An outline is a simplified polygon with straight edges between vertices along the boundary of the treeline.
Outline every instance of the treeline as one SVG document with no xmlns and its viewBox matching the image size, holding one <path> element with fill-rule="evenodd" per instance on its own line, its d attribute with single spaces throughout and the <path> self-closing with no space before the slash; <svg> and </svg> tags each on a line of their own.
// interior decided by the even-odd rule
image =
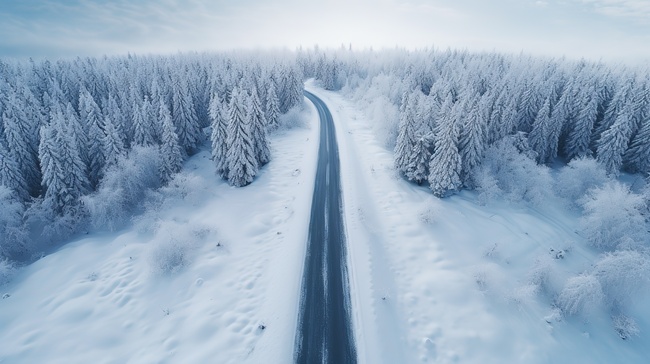
<svg viewBox="0 0 650 364">
<path fill-rule="evenodd" d="M 209 139 L 217 172 L 234 186 L 243 186 L 251 182 L 261 166 L 270 160 L 267 132 L 278 127 L 278 117 L 302 102 L 303 76 L 292 55 L 193 54 L 168 57 L 148 56 L 144 57 L 80 58 L 68 61 L 18 62 L 0 61 L 0 213 L 0 256 L 24 258 L 37 234 L 75 230 L 87 216 L 97 209 L 93 196 L 111 197 L 120 203 L 110 208 L 127 209 L 140 201 L 128 200 L 135 196 L 143 197 L 142 189 L 156 187 L 168 181 L 181 168 L 183 161 Z"/>
<path fill-rule="evenodd" d="M 615 175 L 622 171 L 650 174 L 650 74 L 649 70 L 607 66 L 606 64 L 491 54 L 477 54 L 455 51 L 415 51 L 354 52 L 342 50 L 337 52 L 304 51 L 299 60 L 305 73 L 320 80 L 325 88 L 335 90 L 343 87 L 358 94 L 358 98 L 385 110 L 384 115 L 391 115 L 390 106 L 395 105 L 399 121 L 382 121 L 389 124 L 389 143 L 394 143 L 396 167 L 409 179 L 418 183 L 428 182 L 435 195 L 444 196 L 463 187 L 473 187 L 472 175 L 488 148 L 505 137 L 520 134 L 532 158 L 541 164 L 551 164 L 559 158 L 565 162 L 578 158 L 593 157 L 611 174 Z"/>
</svg>

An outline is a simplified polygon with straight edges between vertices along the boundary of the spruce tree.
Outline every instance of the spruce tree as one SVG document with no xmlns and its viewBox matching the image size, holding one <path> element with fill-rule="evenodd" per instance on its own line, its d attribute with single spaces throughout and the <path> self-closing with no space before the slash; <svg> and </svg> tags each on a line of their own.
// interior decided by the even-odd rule
<svg viewBox="0 0 650 364">
<path fill-rule="evenodd" d="M 161 102 L 160 104 L 159 117 L 162 131 L 161 138 L 161 144 L 160 148 L 161 154 L 161 159 L 160 173 L 161 179 L 164 183 L 168 182 L 173 174 L 179 172 L 182 166 L 183 157 L 182 152 L 170 112 L 165 103 Z"/>
<path fill-rule="evenodd" d="M 486 124 L 485 119 L 482 114 L 481 105 L 478 101 L 472 102 L 461 133 L 459 145 L 463 164 L 462 170 L 465 181 L 473 170 L 481 161 L 486 147 L 487 139 Z"/>
<path fill-rule="evenodd" d="M 452 110 L 451 103 L 451 93 L 446 100 L 441 110 L 441 115 L 447 115 L 447 117 L 440 121 L 435 131 L 434 140 L 434 151 L 429 164 L 429 173 L 428 180 L 433 193 L 438 197 L 445 197 L 451 192 L 458 190 L 462 185 L 460 176 L 462 169 L 462 160 L 458 148 L 459 134 L 460 134 L 458 122 L 455 117 L 458 112 L 459 103 L 456 103 Z"/>
<path fill-rule="evenodd" d="M 197 115 L 194 108 L 194 104 L 189 91 L 189 87 L 184 75 L 180 75 L 175 78 L 172 96 L 172 119 L 176 128 L 180 145 L 187 154 L 193 154 L 197 147 L 201 139 L 201 131 Z"/>
<path fill-rule="evenodd" d="M 228 122 L 226 112 L 218 95 L 215 93 L 211 98 L 209 110 L 209 114 L 211 119 L 212 131 L 211 135 L 212 157 L 216 167 L 217 174 L 223 178 L 227 178 L 228 170 L 226 156 L 228 148 L 227 145 L 227 138 Z"/>
<path fill-rule="evenodd" d="M 270 152 L 267 131 L 267 122 L 257 93 L 257 89 L 254 86 L 249 96 L 248 94 L 247 109 L 247 114 L 251 127 L 251 136 L 258 166 L 262 166 L 266 164 L 270 161 Z"/>
<path fill-rule="evenodd" d="M 611 127 L 603 132 L 597 146 L 597 159 L 605 168 L 608 174 L 618 175 L 620 169 L 623 161 L 623 156 L 627 149 L 632 132 L 631 127 L 632 121 L 627 109 L 623 109 L 620 113 Z"/>
<path fill-rule="evenodd" d="M 581 97 L 580 101 L 577 105 L 578 109 L 573 124 L 569 126 L 569 131 L 567 140 L 565 146 L 565 153 L 569 159 L 582 158 L 591 155 L 590 144 L 591 137 L 598 113 L 598 96 L 596 91 L 594 85 L 590 85 L 586 91 L 581 93 Z"/>
<path fill-rule="evenodd" d="M 280 114 L 278 97 L 276 93 L 275 88 L 274 82 L 269 82 L 269 86 L 266 97 L 266 118 L 269 131 L 270 130 L 276 130 L 279 126 L 279 118 Z"/>
<path fill-rule="evenodd" d="M 3 126 L 4 132 L 4 137 L 6 141 L 7 151 L 15 162 L 25 184 L 24 188 L 29 192 L 29 194 L 34 196 L 38 193 L 41 176 L 38 164 L 37 150 L 33 144 L 33 129 L 31 124 L 34 120 L 28 120 L 26 115 L 19 106 L 17 100 L 12 93 L 1 113 L 1 118 L 0 122 Z M 21 195 L 23 190 L 17 190 Z"/>
<path fill-rule="evenodd" d="M 548 97 L 539 111 L 533 124 L 533 128 L 529 134 L 529 142 L 531 147 L 537 156 L 537 161 L 540 163 L 546 163 L 552 161 L 557 155 L 558 144 L 562 126 L 557 119 L 552 119 L 550 113 L 550 100 Z"/>
<path fill-rule="evenodd" d="M 246 115 L 244 99 L 239 90 L 235 89 L 232 94 L 229 106 L 228 145 L 227 157 L 228 165 L 228 180 L 231 185 L 239 187 L 250 184 L 253 180 L 258 170 L 258 166 L 251 136 L 251 125 Z"/>
<path fill-rule="evenodd" d="M 19 167 L 18 163 L 16 163 L 11 154 L 4 144 L 2 138 L 0 138 L 0 186 L 4 186 L 14 191 L 23 202 L 28 200 L 29 194 L 28 186 L 24 179 Z"/>
<path fill-rule="evenodd" d="M 415 142 L 412 153 L 410 154 L 408 162 L 405 168 L 405 176 L 410 180 L 415 182 L 419 185 L 429 177 L 429 164 L 431 157 L 430 144 L 431 146 L 432 135 L 427 134 L 417 136 Z"/>
<path fill-rule="evenodd" d="M 417 96 L 413 93 L 404 93 L 402 99 L 400 117 L 400 121 L 398 129 L 398 134 L 394 151 L 394 158 L 395 168 L 401 172 L 404 173 L 412 154 L 416 139 L 416 134 L 417 128 L 416 124 Z"/>
</svg>

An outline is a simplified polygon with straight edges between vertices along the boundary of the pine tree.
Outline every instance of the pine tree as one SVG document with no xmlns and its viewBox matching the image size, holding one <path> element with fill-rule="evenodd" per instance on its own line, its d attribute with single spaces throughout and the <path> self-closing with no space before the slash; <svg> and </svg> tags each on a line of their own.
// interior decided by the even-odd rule
<svg viewBox="0 0 650 364">
<path fill-rule="evenodd" d="M 445 197 L 451 192 L 458 190 L 462 185 L 460 177 L 462 169 L 462 162 L 458 147 L 458 143 L 460 131 L 456 117 L 458 110 L 453 110 L 458 108 L 460 104 L 457 102 L 452 110 L 451 103 L 451 94 L 445 102 L 441 110 L 441 115 L 448 115 L 448 117 L 440 121 L 435 131 L 434 140 L 434 151 L 429 164 L 429 173 L 428 180 L 433 193 L 438 197 Z"/>
<path fill-rule="evenodd" d="M 8 150 L 3 143 L 2 137 L 0 139 L 0 186 L 4 186 L 12 190 L 17 194 L 21 201 L 27 201 L 29 197 L 29 193 L 27 184 L 25 181 L 18 165 L 12 157 Z"/>
<path fill-rule="evenodd" d="M 29 120 L 21 108 L 19 108 L 18 102 L 13 94 L 11 94 L 1 114 L 1 121 L 4 131 L 4 137 L 6 141 L 7 151 L 18 166 L 18 170 L 25 184 L 23 188 L 27 190 L 31 196 L 38 193 L 41 176 L 38 165 L 37 152 L 33 144 L 34 140 L 33 135 L 33 128 L 31 124 L 34 120 Z M 20 189 L 16 191 L 22 194 L 23 190 Z"/>
<path fill-rule="evenodd" d="M 647 118 L 642 124 L 640 131 L 633 139 L 628 150 L 625 154 L 624 159 L 627 168 L 633 172 L 640 172 L 646 174 L 650 174 L 650 118 Z"/>
<path fill-rule="evenodd" d="M 253 87 L 252 91 L 248 98 L 247 116 L 251 126 L 251 136 L 258 166 L 262 166 L 266 164 L 270 161 L 270 152 L 267 131 L 267 122 L 257 93 L 257 89 Z"/>
<path fill-rule="evenodd" d="M 412 154 L 416 139 L 416 133 L 417 129 L 416 120 L 417 98 L 416 94 L 404 93 L 402 100 L 400 116 L 400 120 L 397 139 L 394 151 L 394 156 L 395 168 L 403 173 L 404 173 Z"/>
<path fill-rule="evenodd" d="M 39 155 L 43 178 L 43 186 L 45 190 L 44 198 L 48 206 L 55 212 L 60 214 L 77 206 L 79 197 L 88 192 L 90 184 L 85 172 L 85 166 L 78 152 L 77 140 L 73 124 L 66 120 L 61 111 L 57 110 L 51 116 L 51 124 L 41 127 L 41 141 L 39 147 Z"/>
<path fill-rule="evenodd" d="M 176 128 L 180 145 L 187 154 L 193 154 L 199 144 L 201 137 L 201 131 L 198 119 L 194 108 L 194 104 L 192 100 L 186 80 L 184 76 L 177 76 L 174 84 L 172 96 L 172 119 Z"/>
<path fill-rule="evenodd" d="M 218 95 L 214 93 L 210 102 L 209 113 L 211 120 L 212 128 L 211 139 L 213 160 L 215 164 L 217 173 L 223 178 L 227 178 L 228 170 L 226 157 L 227 151 L 227 138 L 228 122 L 226 112 Z"/>
<path fill-rule="evenodd" d="M 280 113 L 277 94 L 276 94 L 274 82 L 270 81 L 269 84 L 269 88 L 267 92 L 266 99 L 266 118 L 269 130 L 276 130 L 279 126 L 279 119 Z"/>
<path fill-rule="evenodd" d="M 558 146 L 560 134 L 563 126 L 558 121 L 551 118 L 550 111 L 550 99 L 547 97 L 533 124 L 533 128 L 529 134 L 529 142 L 531 147 L 537 156 L 537 161 L 540 163 L 546 163 L 552 161 L 557 155 Z"/>
<path fill-rule="evenodd" d="M 111 119 L 107 117 L 104 122 L 105 127 L 104 134 L 102 141 L 103 153 L 105 157 L 105 163 L 104 168 L 107 169 L 112 166 L 116 164 L 125 154 L 125 148 Z"/>
<path fill-rule="evenodd" d="M 468 178 L 474 168 L 479 164 L 483 157 L 487 142 L 486 123 L 481 110 L 479 102 L 474 101 L 472 103 L 460 136 L 460 141 L 459 143 L 463 166 L 462 168 L 464 179 Z"/>
<path fill-rule="evenodd" d="M 430 144 L 433 136 L 428 134 L 417 136 L 413 148 L 413 150 L 410 154 L 408 162 L 404 170 L 405 175 L 409 180 L 414 181 L 419 185 L 429 177 L 429 162 L 431 158 Z"/>
<path fill-rule="evenodd" d="M 627 109 L 623 109 L 619 114 L 612 126 L 602 133 L 601 137 L 598 143 L 597 152 L 597 160 L 604 165 L 608 174 L 618 175 L 620 169 L 623 161 L 623 156 L 627 149 L 632 132 L 631 127 L 632 122 Z"/>
<path fill-rule="evenodd" d="M 582 158 L 591 155 L 590 146 L 591 135 L 596 121 L 598 113 L 598 95 L 593 85 L 586 91 L 581 94 L 581 99 L 578 105 L 579 108 L 576 114 L 575 121 L 571 127 L 565 147 L 565 153 L 569 159 Z"/>
<path fill-rule="evenodd" d="M 258 171 L 258 167 L 252 140 L 251 135 L 251 126 L 245 114 L 245 106 L 243 98 L 239 90 L 235 89 L 232 94 L 229 106 L 228 145 L 227 157 L 228 165 L 228 180 L 231 185 L 239 187 L 247 185 L 251 183 Z"/>
<path fill-rule="evenodd" d="M 168 182 L 173 174 L 181 170 L 183 160 L 182 151 L 178 141 L 178 136 L 175 129 L 170 112 L 165 103 L 161 102 L 160 104 L 159 117 L 162 129 L 161 142 L 160 151 L 161 149 L 161 158 L 162 158 L 160 170 L 161 179 L 164 183 Z"/>
<path fill-rule="evenodd" d="M 104 135 L 104 117 L 101 113 L 96 103 L 87 90 L 83 89 L 80 93 L 80 98 L 79 102 L 80 110 L 80 116 L 82 123 L 88 128 L 88 136 L 87 140 L 86 151 L 89 178 L 92 188 L 96 187 L 101 177 L 105 162 L 105 156 L 103 150 L 102 139 Z"/>
<path fill-rule="evenodd" d="M 139 108 L 134 102 L 133 109 L 134 107 L 133 118 L 133 145 L 149 146 L 155 144 L 155 139 L 153 133 L 154 129 L 150 121 L 150 110 L 151 104 L 145 101 Z"/>
</svg>

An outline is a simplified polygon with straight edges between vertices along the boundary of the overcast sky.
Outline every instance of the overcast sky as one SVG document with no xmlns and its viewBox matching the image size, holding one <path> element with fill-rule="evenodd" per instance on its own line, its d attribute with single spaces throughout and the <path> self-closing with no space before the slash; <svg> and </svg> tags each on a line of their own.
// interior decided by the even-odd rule
<svg viewBox="0 0 650 364">
<path fill-rule="evenodd" d="M 519 52 L 556 56 L 634 62 L 650 61 L 650 0 L 319 0 L 111 0 L 0 0 L 0 56 L 42 58 L 131 53 L 164 53 L 193 50 L 219 50 L 241 48 L 311 47 L 316 44 L 322 47 L 339 47 L 342 43 L 358 49 L 394 47 L 419 48 L 428 47 Z"/>
</svg>

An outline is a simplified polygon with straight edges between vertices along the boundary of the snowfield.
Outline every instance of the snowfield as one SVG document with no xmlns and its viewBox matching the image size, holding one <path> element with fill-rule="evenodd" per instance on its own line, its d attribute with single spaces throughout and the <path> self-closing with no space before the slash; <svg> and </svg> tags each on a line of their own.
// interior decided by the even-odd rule
<svg viewBox="0 0 650 364">
<path fill-rule="evenodd" d="M 139 217 L 133 227 L 116 233 L 92 234 L 68 245 L 21 270 L 9 285 L 0 287 L 0 295 L 7 294 L 0 302 L 0 363 L 286 363 L 292 361 L 294 337 L 317 150 L 317 114 L 309 102 L 300 117 L 306 126 L 279 132 L 272 137 L 273 160 L 265 167 L 252 185 L 240 189 L 231 187 L 215 175 L 209 151 L 201 152 L 186 162 L 177 188 L 171 188 L 157 209 Z"/>
<path fill-rule="evenodd" d="M 363 113 L 338 93 L 325 91 L 308 82 L 308 89 L 326 102 L 333 114 L 340 148 L 345 216 L 347 225 L 353 305 L 360 362 L 371 363 L 610 363 L 614 362 L 645 363 L 650 357 L 647 337 L 650 327 L 649 293 L 635 302 L 633 315 L 641 332 L 640 336 L 623 341 L 616 333 L 606 312 L 598 311 L 588 318 L 562 317 L 545 294 L 546 287 L 561 289 L 567 278 L 590 268 L 597 254 L 585 248 L 584 238 L 577 234 L 579 216 L 551 202 L 543 210 L 503 203 L 480 206 L 475 193 L 465 192 L 447 199 L 436 199 L 427 187 L 405 182 L 395 171 L 392 152 L 383 147 Z"/>
<path fill-rule="evenodd" d="M 18 271 L 13 280 L 0 288 L 0 363 L 291 363 L 318 145 L 317 113 L 309 102 L 301 115 L 306 125 L 272 135 L 272 159 L 250 186 L 235 189 L 217 177 L 208 151 L 200 152 L 185 163 L 182 174 L 166 188 L 148 212 L 136 218 L 133 226 L 115 233 L 92 233 Z M 552 202 L 540 209 L 506 203 L 478 204 L 476 193 L 464 192 L 447 199 L 436 199 L 428 188 L 405 182 L 394 169 L 392 152 L 382 145 L 363 113 L 339 93 L 324 91 L 310 81 L 306 88 L 325 101 L 333 115 L 339 145 L 354 327 L 360 363 L 647 363 L 650 357 L 650 292 L 633 303 L 631 315 L 637 322 L 641 335 L 623 341 L 614 330 L 607 310 L 596 308 L 590 317 L 562 317 L 546 291 L 563 287 L 568 278 L 591 268 L 596 256 L 578 233 L 578 215 Z"/>
</svg>

